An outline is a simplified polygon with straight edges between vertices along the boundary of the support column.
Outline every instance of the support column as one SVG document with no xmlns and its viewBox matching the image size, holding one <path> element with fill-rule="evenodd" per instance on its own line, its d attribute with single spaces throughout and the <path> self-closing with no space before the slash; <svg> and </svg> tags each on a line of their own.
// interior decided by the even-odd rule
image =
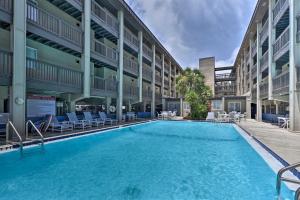
<svg viewBox="0 0 300 200">
<path fill-rule="evenodd" d="M 123 49 L 124 43 L 124 15 L 123 11 L 119 11 L 118 13 L 119 29 L 118 49 L 119 53 L 119 64 L 117 72 L 118 86 L 118 90 L 117 109 L 117 119 L 120 121 L 122 121 L 123 109 L 122 110 L 123 102 L 123 63 L 124 47 Z"/>
<path fill-rule="evenodd" d="M 261 22 L 260 24 L 259 22 L 257 25 L 257 113 L 256 120 L 258 121 L 262 121 L 262 102 L 260 98 L 260 90 L 261 76 L 261 72 L 260 74 L 261 66 L 260 61 L 262 54 L 261 56 L 262 49 L 261 49 L 259 33 L 260 33 L 262 26 Z"/>
<path fill-rule="evenodd" d="M 300 64 L 300 57 L 295 55 L 299 55 L 300 51 L 300 44 L 298 43 L 297 42 L 296 37 L 297 25 L 296 16 L 300 11 L 300 6 L 297 1 L 291 0 L 289 0 L 290 8 L 289 7 L 290 17 L 290 43 L 289 66 L 290 64 L 289 71 L 289 110 L 290 126 L 290 130 L 293 131 L 300 131 L 300 98 L 300 94 L 298 89 L 297 91 L 297 83 L 296 85 L 297 79 L 297 70 L 296 66 Z"/>
<path fill-rule="evenodd" d="M 152 46 L 152 54 L 153 52 L 152 59 L 152 81 L 151 83 L 152 93 L 151 110 L 151 116 L 152 118 L 155 117 L 155 73 L 156 57 L 155 59 L 156 52 L 156 48 L 154 43 Z"/>
<path fill-rule="evenodd" d="M 170 63 L 168 64 L 170 64 L 169 69 L 169 97 L 171 97 L 171 92 L 172 94 L 171 90 L 172 92 L 171 83 L 171 76 L 172 64 L 170 59 Z"/>
<path fill-rule="evenodd" d="M 180 98 L 180 116 L 183 117 L 183 98 Z"/>
<path fill-rule="evenodd" d="M 26 104 L 26 42 L 26 0 L 14 0 L 14 8 L 14 12 L 12 29 L 13 33 L 13 55 L 12 88 L 12 99 L 11 97 L 12 105 L 12 120 L 17 130 L 21 135 L 24 140 L 25 136 Z"/>
<path fill-rule="evenodd" d="M 110 114 L 110 112 L 109 108 L 111 104 L 111 100 L 112 102 L 111 97 L 106 97 L 106 110 L 107 114 Z"/>
<path fill-rule="evenodd" d="M 91 83 L 91 78 L 90 59 L 90 47 L 91 45 L 90 38 L 91 40 L 90 33 L 91 35 L 90 30 L 91 30 L 90 26 L 91 18 L 90 19 L 91 13 L 91 0 L 85 0 L 84 3 L 84 11 L 83 15 L 84 33 L 84 47 L 82 56 L 81 61 L 81 66 L 84 72 L 83 94 L 83 96 L 86 98 L 90 97 Z"/>
<path fill-rule="evenodd" d="M 143 32 L 141 31 L 140 30 L 138 34 L 139 44 L 138 60 L 139 68 L 139 75 L 138 79 L 139 95 L 139 102 L 142 102 L 142 90 L 143 86 L 142 88 L 143 77 L 142 73 L 143 69 Z"/>
<path fill-rule="evenodd" d="M 247 119 L 251 119 L 251 100 L 252 102 L 251 96 L 247 96 L 249 97 L 246 97 L 246 115 L 247 113 L 246 117 Z"/>
<path fill-rule="evenodd" d="M 279 113 L 279 102 L 278 101 L 274 101 L 275 107 L 275 114 L 278 115 Z"/>
<path fill-rule="evenodd" d="M 275 34 L 276 34 L 275 30 L 273 26 L 273 10 L 275 2 L 274 0 L 269 0 L 269 7 L 268 20 L 269 18 L 268 33 L 269 36 L 268 41 L 268 80 L 269 84 L 268 91 L 268 98 L 269 100 L 273 100 L 273 88 L 272 77 L 275 76 L 275 70 L 276 66 L 274 62 L 273 55 L 273 44 L 275 40 Z"/>
<path fill-rule="evenodd" d="M 162 70 L 161 75 L 162 73 L 161 77 L 162 75 L 162 88 L 161 93 L 162 91 L 162 97 L 164 97 L 165 85 L 164 80 L 165 80 L 164 76 L 165 78 L 164 72 L 165 74 L 165 56 L 166 55 L 162 54 Z"/>
</svg>

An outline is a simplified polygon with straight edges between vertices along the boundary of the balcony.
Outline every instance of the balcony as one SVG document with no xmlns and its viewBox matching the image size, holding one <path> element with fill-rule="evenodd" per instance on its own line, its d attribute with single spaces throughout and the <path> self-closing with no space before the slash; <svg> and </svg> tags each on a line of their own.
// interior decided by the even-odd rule
<svg viewBox="0 0 300 200">
<path fill-rule="evenodd" d="M 143 45 L 143 56 L 150 61 L 152 61 L 152 50 L 144 44 Z"/>
<path fill-rule="evenodd" d="M 169 65 L 165 63 L 164 71 L 166 74 L 170 74 L 169 73 L 170 66 Z"/>
<path fill-rule="evenodd" d="M 279 21 L 287 9 L 288 9 L 289 5 L 289 0 L 278 0 L 275 5 L 273 11 L 273 25 L 276 25 Z"/>
<path fill-rule="evenodd" d="M 123 91 L 124 98 L 125 97 L 129 99 L 137 99 L 139 96 L 139 88 L 137 86 L 133 85 L 132 84 L 127 82 L 128 83 L 124 82 Z"/>
<path fill-rule="evenodd" d="M 112 79 L 106 79 L 96 76 L 93 77 L 93 78 L 91 94 L 97 96 L 111 96 L 116 97 L 117 95 L 117 81 Z"/>
<path fill-rule="evenodd" d="M 165 76 L 164 82 L 164 86 L 165 88 L 169 88 L 169 81 Z"/>
<path fill-rule="evenodd" d="M 135 51 L 138 52 L 139 46 L 139 41 L 137 37 L 131 32 L 126 28 L 124 30 L 124 40 L 125 44 Z"/>
<path fill-rule="evenodd" d="M 162 76 L 161 78 L 160 74 L 156 74 L 155 76 L 155 80 L 156 84 L 161 85 L 162 83 Z"/>
<path fill-rule="evenodd" d="M 162 68 L 162 59 L 158 56 L 155 57 L 155 62 L 156 66 L 159 66 L 157 67 Z"/>
<path fill-rule="evenodd" d="M 0 0 L 0 16 L 1 20 L 5 21 L 7 23 L 12 23 L 12 8 L 13 10 L 12 2 L 14 1 L 10 0 Z"/>
<path fill-rule="evenodd" d="M 235 81 L 236 79 L 235 74 L 229 73 L 225 73 L 227 74 L 215 74 L 215 82 L 230 81 Z"/>
<path fill-rule="evenodd" d="M 71 16 L 72 16 L 79 21 L 81 21 L 81 20 L 83 9 L 84 0 L 47 0 L 57 7 L 63 11 L 67 13 Z M 33 0 L 29 0 L 31 1 Z"/>
<path fill-rule="evenodd" d="M 138 63 L 136 59 L 133 59 L 127 56 L 124 56 L 124 70 L 129 73 L 134 75 L 138 75 L 139 67 L 138 68 Z"/>
<path fill-rule="evenodd" d="M 268 67 L 269 56 L 268 51 L 266 51 L 260 60 L 261 67 L 261 71 L 259 72 L 261 72 L 265 71 Z"/>
<path fill-rule="evenodd" d="M 95 62 L 96 63 L 104 65 L 109 65 L 115 67 L 119 66 L 118 65 L 118 54 L 116 50 L 112 48 L 97 40 L 94 40 L 91 46 L 92 49 L 91 54 L 92 58 L 96 59 Z"/>
<path fill-rule="evenodd" d="M 27 88 L 61 92 L 78 93 L 82 93 L 82 80 L 83 72 L 73 69 L 56 65 L 49 63 L 32 59 L 27 58 L 26 63 Z"/>
<path fill-rule="evenodd" d="M 269 20 L 267 20 L 263 26 L 261 31 L 260 34 L 260 38 L 261 46 L 268 37 L 269 31 Z"/>
<path fill-rule="evenodd" d="M 250 52 L 248 52 L 245 57 L 247 65 L 250 61 Z"/>
<path fill-rule="evenodd" d="M 260 98 L 263 99 L 268 98 L 269 86 L 268 77 L 267 77 L 263 79 L 259 87 L 260 89 Z"/>
<path fill-rule="evenodd" d="M 273 93 L 277 95 L 284 95 L 289 93 L 289 71 L 287 70 L 278 75 L 273 78 Z"/>
<path fill-rule="evenodd" d="M 298 16 L 297 17 L 297 29 L 296 38 L 298 43 L 300 43 L 300 15 Z"/>
<path fill-rule="evenodd" d="M 251 50 L 252 57 L 254 57 L 256 55 L 257 51 L 257 40 L 255 40 L 252 45 Z"/>
<path fill-rule="evenodd" d="M 252 79 L 257 77 L 257 64 L 253 65 L 255 66 L 252 66 L 251 72 L 252 78 Z"/>
<path fill-rule="evenodd" d="M 30 34 L 29 33 L 29 38 L 40 41 L 52 47 L 60 49 L 67 51 L 74 50 L 77 54 L 82 52 L 82 31 L 80 27 L 74 26 L 70 24 L 62 19 L 40 8 L 33 4 L 28 2 L 27 5 L 27 30 Z"/>
<path fill-rule="evenodd" d="M 13 59 L 12 61 L 13 56 L 11 52 L 6 51 L 2 50 L 0 50 L 0 85 L 10 85 L 10 80 L 11 82 Z"/>
<path fill-rule="evenodd" d="M 175 68 L 171 70 L 171 75 L 175 77 L 176 75 L 176 69 Z"/>
<path fill-rule="evenodd" d="M 290 42 L 289 34 L 290 30 L 288 26 L 276 40 L 273 45 L 274 57 L 275 61 L 277 60 L 289 50 L 289 40 Z"/>
<path fill-rule="evenodd" d="M 236 94 L 236 86 L 234 85 L 216 85 L 215 88 L 215 95 L 216 97 L 231 96 L 235 96 Z"/>
<path fill-rule="evenodd" d="M 162 99 L 161 100 L 162 96 L 162 95 L 160 91 L 156 91 L 155 93 L 155 97 L 156 101 L 161 101 Z"/>
<path fill-rule="evenodd" d="M 142 71 L 143 77 L 144 79 L 150 82 L 152 82 L 152 70 L 150 66 L 144 64 L 143 67 L 143 73 Z"/>
<path fill-rule="evenodd" d="M 108 38 L 114 38 L 114 39 L 118 38 L 119 29 L 118 25 L 118 21 L 117 18 L 112 15 L 109 11 L 102 7 L 94 0 L 92 0 L 91 5 L 91 9 L 92 13 L 91 17 L 92 21 L 91 25 L 93 29 L 100 33 L 104 36 Z"/>
</svg>

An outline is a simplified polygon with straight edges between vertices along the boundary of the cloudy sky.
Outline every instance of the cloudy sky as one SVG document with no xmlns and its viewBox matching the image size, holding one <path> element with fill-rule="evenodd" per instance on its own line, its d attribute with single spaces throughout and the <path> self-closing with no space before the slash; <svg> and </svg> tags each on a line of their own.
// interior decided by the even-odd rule
<svg viewBox="0 0 300 200">
<path fill-rule="evenodd" d="M 233 63 L 248 25 L 257 0 L 126 0 L 126 1 L 174 57 L 183 67 L 197 67 L 199 57 L 215 56 L 217 61 L 217 66 L 225 66 Z"/>
</svg>

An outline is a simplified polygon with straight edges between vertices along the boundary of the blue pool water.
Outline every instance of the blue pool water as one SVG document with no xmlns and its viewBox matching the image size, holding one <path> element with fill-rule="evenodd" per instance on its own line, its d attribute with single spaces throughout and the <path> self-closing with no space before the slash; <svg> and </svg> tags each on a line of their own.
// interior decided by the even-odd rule
<svg viewBox="0 0 300 200">
<path fill-rule="evenodd" d="M 266 200 L 276 199 L 275 184 L 275 175 L 262 158 L 257 154 L 231 125 L 216 125 L 208 123 L 186 122 L 155 122 L 108 132 L 45 145 L 44 151 L 38 148 L 25 149 L 22 158 L 18 151 L 0 154 L 0 199 L 28 199 L 32 200 L 41 199 L 98 199 L 125 200 L 133 199 L 154 200 L 185 199 L 189 200 L 200 199 L 217 200 L 221 199 Z M 284 199 L 292 199 L 292 193 L 284 186 L 283 191 Z"/>
</svg>

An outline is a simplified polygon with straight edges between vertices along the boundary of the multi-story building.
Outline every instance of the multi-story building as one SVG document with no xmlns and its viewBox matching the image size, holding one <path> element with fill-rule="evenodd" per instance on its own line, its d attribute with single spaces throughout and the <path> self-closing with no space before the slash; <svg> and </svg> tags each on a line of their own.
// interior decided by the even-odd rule
<svg viewBox="0 0 300 200">
<path fill-rule="evenodd" d="M 161 106 L 163 98 L 174 98 L 178 95 L 175 88 L 175 77 L 181 72 L 182 68 L 145 25 L 123 0 L 10 0 L 0 0 L 0 112 L 10 112 L 14 124 L 20 132 L 24 132 L 26 114 L 35 112 L 32 107 L 28 107 L 29 98 L 44 100 L 55 98 L 56 112 L 62 113 L 75 110 L 77 102 L 86 102 L 106 105 L 106 109 L 113 104 L 116 108 L 117 119 L 121 119 L 123 111 L 132 109 L 132 105 L 139 105 L 141 110 L 150 109 L 153 117 L 156 106 Z"/>
<path fill-rule="evenodd" d="M 258 120 L 262 120 L 266 114 L 281 115 L 288 115 L 290 120 L 290 129 L 293 131 L 300 131 L 300 92 L 299 94 L 300 85 L 300 1 L 296 0 L 258 0 L 258 2 L 242 44 L 235 62 L 235 66 L 237 71 L 237 95 L 247 96 L 247 103 L 249 108 L 251 106 L 252 115 Z"/>
</svg>

